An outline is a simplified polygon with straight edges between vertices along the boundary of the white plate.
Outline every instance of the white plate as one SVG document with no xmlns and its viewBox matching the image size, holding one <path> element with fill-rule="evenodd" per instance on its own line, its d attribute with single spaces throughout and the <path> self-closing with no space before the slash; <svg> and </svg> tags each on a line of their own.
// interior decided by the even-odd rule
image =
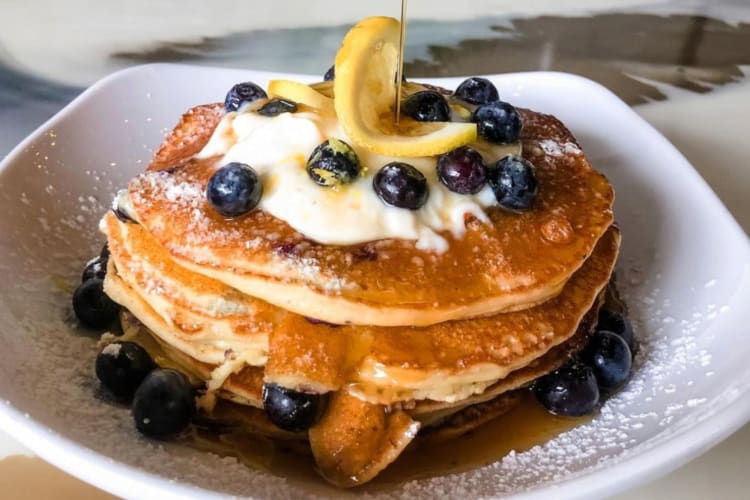
<svg viewBox="0 0 750 500">
<path fill-rule="evenodd" d="M 750 418 L 750 343 L 746 342 L 747 306 L 750 302 L 750 246 L 746 236 L 710 189 L 676 149 L 609 91 L 585 78 L 555 73 L 526 73 L 492 76 L 505 100 L 561 117 L 578 138 L 592 163 L 609 177 L 617 190 L 616 214 L 625 238 L 617 272 L 642 344 L 633 380 L 626 390 L 610 400 L 594 420 L 525 453 L 512 454 L 494 465 L 462 474 L 407 483 L 378 493 L 391 496 L 496 496 L 512 494 L 528 497 L 568 498 L 609 495 L 668 472 L 722 440 Z M 122 71 L 96 84 L 22 143 L 4 160 L 0 169 L 0 274 L 5 282 L 0 293 L 0 406 L 0 425 L 48 461 L 93 484 L 121 496 L 171 498 L 187 496 L 211 498 L 222 494 L 299 497 L 302 493 L 343 494 L 320 483 L 305 485 L 251 470 L 234 462 L 174 445 L 149 443 L 134 431 L 128 410 L 97 400 L 93 364 L 96 337 L 77 329 L 70 317 L 70 292 L 59 289 L 75 285 L 84 262 L 98 251 L 103 239 L 95 229 L 116 188 L 143 169 L 162 136 L 188 107 L 221 99 L 233 83 L 250 79 L 264 85 L 269 79 L 295 76 L 246 71 L 170 65 L 151 65 Z M 453 89 L 458 78 L 433 82 Z"/>
</svg>

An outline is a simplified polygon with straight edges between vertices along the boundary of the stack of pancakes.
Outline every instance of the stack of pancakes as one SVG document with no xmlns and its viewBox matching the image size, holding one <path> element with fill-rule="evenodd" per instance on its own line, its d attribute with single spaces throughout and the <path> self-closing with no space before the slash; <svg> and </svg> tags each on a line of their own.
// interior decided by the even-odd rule
<svg viewBox="0 0 750 500">
<path fill-rule="evenodd" d="M 111 253 L 104 291 L 127 310 L 122 319 L 126 332 L 149 332 L 159 363 L 177 365 L 207 390 L 201 402 L 208 415 L 232 415 L 251 431 L 279 439 L 307 439 L 321 474 L 334 485 L 351 486 L 371 480 L 419 436 L 441 439 L 458 436 L 506 411 L 518 397 L 518 390 L 564 363 L 584 345 L 596 322 L 597 312 L 617 258 L 620 238 L 612 216 L 613 191 L 605 178 L 590 166 L 571 134 L 556 118 L 523 109 L 523 156 L 535 165 L 539 191 L 533 210 L 515 215 L 489 207 L 489 224 L 467 217 L 465 235 L 458 240 L 447 233 L 448 250 L 442 253 L 419 251 L 412 240 L 382 240 L 350 246 L 323 245 L 309 240 L 282 221 L 258 209 L 239 219 L 226 220 L 212 211 L 205 198 L 206 185 L 221 158 L 195 158 L 212 135 L 223 113 L 220 104 L 193 108 L 166 139 L 147 171 L 130 182 L 127 199 L 129 220 L 111 213 L 101 221 Z M 265 416 L 261 394 L 263 383 L 273 383 L 296 391 L 327 394 L 327 407 L 320 421 L 304 434 L 278 430 Z"/>
</svg>

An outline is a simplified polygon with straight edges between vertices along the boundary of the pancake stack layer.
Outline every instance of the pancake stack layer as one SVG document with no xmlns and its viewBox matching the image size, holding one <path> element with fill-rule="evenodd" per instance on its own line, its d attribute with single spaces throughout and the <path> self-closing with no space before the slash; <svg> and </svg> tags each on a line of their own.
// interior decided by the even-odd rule
<svg viewBox="0 0 750 500">
<path fill-rule="evenodd" d="M 146 172 L 129 183 L 126 207 L 129 220 L 108 213 L 101 222 L 111 253 L 104 291 L 127 311 L 121 317 L 126 337 L 150 338 L 146 345 L 161 365 L 176 365 L 205 390 L 200 402 L 207 415 L 237 414 L 249 431 L 278 439 L 308 440 L 320 473 L 331 483 L 346 487 L 370 481 L 417 438 L 452 439 L 507 411 L 518 398 L 517 391 L 563 364 L 584 345 L 593 327 L 618 254 L 620 235 L 612 220 L 613 190 L 605 178 L 591 167 L 570 132 L 554 117 L 521 109 L 524 126 L 521 141 L 523 156 L 535 166 L 540 191 L 531 211 L 511 214 L 497 207 L 486 207 L 487 221 L 467 216 L 464 235 L 443 234 L 448 248 L 442 252 L 419 250 L 413 240 L 389 239 L 346 245 L 319 244 L 281 220 L 259 209 L 237 219 L 226 219 L 214 212 L 204 196 L 209 178 L 223 163 L 223 157 L 201 155 L 225 115 L 220 104 L 192 108 L 165 141 Z M 327 404 L 319 421 L 306 432 L 287 432 L 272 425 L 263 409 L 262 384 L 275 384 L 296 391 L 326 395 Z"/>
</svg>

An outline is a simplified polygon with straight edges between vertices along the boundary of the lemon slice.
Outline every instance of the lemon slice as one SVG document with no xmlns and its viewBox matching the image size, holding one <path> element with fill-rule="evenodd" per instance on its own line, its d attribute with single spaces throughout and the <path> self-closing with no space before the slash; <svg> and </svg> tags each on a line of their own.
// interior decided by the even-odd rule
<svg viewBox="0 0 750 500">
<path fill-rule="evenodd" d="M 385 17 L 371 17 L 360 22 L 348 32 L 336 56 L 334 89 L 336 114 L 345 132 L 355 144 L 371 152 L 383 155 L 401 157 L 427 156 L 440 154 L 476 140 L 478 134 L 474 123 L 434 122 L 419 122 L 407 117 L 401 117 L 399 125 L 395 124 L 394 114 L 395 88 L 394 81 L 398 60 L 398 44 L 400 33 L 400 24 L 396 19 Z"/>
<path fill-rule="evenodd" d="M 310 84 L 311 88 L 325 96 L 330 98 L 334 98 L 334 92 L 333 85 L 334 85 L 333 81 L 326 81 Z"/>
<path fill-rule="evenodd" d="M 309 85 L 289 80 L 270 80 L 268 88 L 269 96 L 287 99 L 306 106 L 322 114 L 334 116 L 335 112 L 334 103 L 332 99 L 317 91 Z"/>
</svg>

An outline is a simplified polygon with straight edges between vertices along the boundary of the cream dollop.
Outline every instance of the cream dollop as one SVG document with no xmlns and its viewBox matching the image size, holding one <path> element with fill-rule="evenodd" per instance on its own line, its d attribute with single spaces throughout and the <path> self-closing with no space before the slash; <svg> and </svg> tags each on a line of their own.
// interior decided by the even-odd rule
<svg viewBox="0 0 750 500">
<path fill-rule="evenodd" d="M 489 221 L 483 208 L 495 204 L 494 194 L 487 185 L 476 195 L 461 195 L 448 190 L 437 178 L 436 157 L 399 158 L 376 155 L 358 147 L 350 141 L 335 119 L 310 112 L 284 113 L 275 117 L 264 117 L 249 110 L 229 113 L 222 119 L 209 141 L 197 157 L 206 158 L 221 156 L 220 163 L 239 162 L 252 166 L 265 184 L 259 208 L 284 221 L 308 238 L 324 244 L 347 245 L 392 238 L 414 240 L 419 250 L 445 252 L 449 244 L 440 233 L 448 231 L 457 239 L 465 234 L 465 215 L 471 215 L 481 221 Z M 373 177 L 380 168 L 391 161 L 407 162 L 421 171 L 428 181 L 429 197 L 425 205 L 416 211 L 388 206 L 379 199 L 372 186 Z M 312 181 L 306 171 L 307 160 L 315 147 L 330 137 L 346 141 L 356 152 L 363 168 L 362 173 L 353 183 L 334 188 L 322 187 Z M 494 158 L 485 158 L 489 163 L 507 154 L 520 154 L 520 144 L 514 144 L 502 148 L 492 147 Z"/>
</svg>

